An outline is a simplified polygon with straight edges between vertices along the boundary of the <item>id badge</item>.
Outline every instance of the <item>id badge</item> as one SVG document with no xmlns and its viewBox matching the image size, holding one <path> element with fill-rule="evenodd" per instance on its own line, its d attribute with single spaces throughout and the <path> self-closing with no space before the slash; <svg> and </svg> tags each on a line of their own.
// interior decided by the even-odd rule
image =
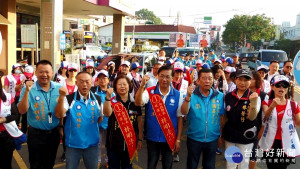
<svg viewBox="0 0 300 169">
<path fill-rule="evenodd" d="M 50 111 L 48 114 L 48 121 L 51 125 L 52 121 L 52 113 Z"/>
</svg>

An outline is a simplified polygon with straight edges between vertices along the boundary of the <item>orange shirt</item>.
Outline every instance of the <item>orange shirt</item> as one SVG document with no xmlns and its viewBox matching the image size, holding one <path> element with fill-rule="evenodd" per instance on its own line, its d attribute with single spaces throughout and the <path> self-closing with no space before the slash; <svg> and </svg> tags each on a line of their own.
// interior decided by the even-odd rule
<svg viewBox="0 0 300 169">
<path fill-rule="evenodd" d="M 203 47 L 207 47 L 208 43 L 206 39 L 202 40 L 200 40 L 200 46 Z"/>
<path fill-rule="evenodd" d="M 178 39 L 177 42 L 177 47 L 184 47 L 185 43 L 183 39 Z"/>
</svg>

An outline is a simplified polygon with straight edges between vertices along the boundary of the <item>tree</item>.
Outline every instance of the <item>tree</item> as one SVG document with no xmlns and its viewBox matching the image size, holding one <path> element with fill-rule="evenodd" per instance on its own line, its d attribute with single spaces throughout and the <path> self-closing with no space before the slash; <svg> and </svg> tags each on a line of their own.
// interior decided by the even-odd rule
<svg viewBox="0 0 300 169">
<path fill-rule="evenodd" d="M 294 58 L 294 57 L 300 49 L 299 44 L 297 42 L 293 41 L 292 41 L 288 39 L 280 38 L 282 39 L 277 40 L 275 43 L 275 49 L 284 50 L 287 54 L 289 58 L 293 60 Z"/>
<path fill-rule="evenodd" d="M 149 11 L 148 9 L 142 8 L 144 9 L 140 9 L 140 10 L 135 12 L 135 15 L 141 19 L 146 20 L 152 22 L 157 25 L 162 24 L 163 24 L 160 18 L 156 16 L 153 12 L 154 11 Z"/>
<path fill-rule="evenodd" d="M 271 18 L 266 17 L 264 14 L 261 15 L 257 14 L 252 16 L 244 15 L 236 15 L 225 24 L 225 30 L 223 33 L 222 37 L 225 44 L 232 44 L 236 43 L 240 46 L 245 46 L 245 37 L 247 42 L 257 41 L 263 39 L 267 40 L 267 41 L 273 38 L 275 31 L 275 27 L 271 22 Z"/>
</svg>

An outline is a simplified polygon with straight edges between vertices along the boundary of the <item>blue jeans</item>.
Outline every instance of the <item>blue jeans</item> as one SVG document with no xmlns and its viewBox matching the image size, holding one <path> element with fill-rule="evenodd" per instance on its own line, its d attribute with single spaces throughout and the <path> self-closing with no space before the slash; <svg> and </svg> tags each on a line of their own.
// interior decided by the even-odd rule
<svg viewBox="0 0 300 169">
<path fill-rule="evenodd" d="M 187 148 L 188 152 L 187 161 L 187 168 L 190 169 L 197 169 L 200 158 L 201 153 L 202 151 L 203 156 L 202 163 L 202 167 L 205 169 L 215 169 L 216 153 L 218 143 L 218 139 L 214 140 L 216 141 L 208 142 L 201 142 L 193 140 L 194 139 L 187 138 Z"/>
<path fill-rule="evenodd" d="M 128 151 L 115 151 L 111 149 L 107 148 L 107 152 L 108 160 L 109 169 L 132 169 L 132 164 L 130 164 L 129 154 Z"/>
<path fill-rule="evenodd" d="M 159 159 L 160 153 L 162 156 L 162 168 L 165 169 L 172 169 L 173 158 L 171 148 L 170 150 L 169 146 L 167 142 L 155 142 L 148 140 L 147 141 L 147 148 L 148 156 L 147 165 L 147 169 L 156 169 L 157 164 Z"/>
<path fill-rule="evenodd" d="M 66 169 L 78 169 L 79 163 L 82 156 L 84 163 L 84 164 L 87 169 L 97 169 L 98 160 L 97 162 L 98 156 L 98 147 L 96 146 L 92 146 L 90 147 L 85 149 L 81 149 L 77 148 L 66 147 Z"/>
</svg>

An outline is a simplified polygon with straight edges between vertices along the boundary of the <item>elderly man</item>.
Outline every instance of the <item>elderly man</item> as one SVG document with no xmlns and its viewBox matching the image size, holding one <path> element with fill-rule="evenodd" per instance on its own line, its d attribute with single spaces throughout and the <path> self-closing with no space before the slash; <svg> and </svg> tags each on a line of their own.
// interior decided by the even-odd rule
<svg viewBox="0 0 300 169">
<path fill-rule="evenodd" d="M 148 88 L 144 90 L 145 84 L 149 81 L 150 77 L 147 75 L 144 76 L 140 87 L 135 97 L 135 103 L 138 107 L 147 103 L 146 110 L 146 118 L 145 116 L 147 135 L 146 133 L 147 142 L 148 158 L 147 169 L 155 169 L 157 165 L 159 159 L 160 153 L 162 156 L 162 163 L 163 169 L 171 169 L 173 160 L 172 152 L 178 152 L 180 148 L 180 143 L 182 128 L 182 117 L 180 109 L 182 102 L 182 94 L 177 90 L 172 87 L 171 84 L 173 77 L 173 69 L 168 66 L 161 66 L 158 71 L 158 85 Z"/>
<path fill-rule="evenodd" d="M 85 72 L 79 72 L 76 77 L 76 85 L 78 86 L 78 90 L 72 94 L 65 97 L 67 93 L 65 88 L 60 89 L 59 94 L 58 103 L 55 108 L 55 115 L 61 118 L 65 116 L 65 112 L 68 111 L 66 114 L 65 134 L 66 150 L 66 169 L 73 169 L 78 168 L 79 163 L 82 156 L 86 168 L 93 169 L 97 169 L 98 159 L 99 128 L 98 123 L 100 123 L 102 119 L 103 113 L 102 115 L 101 97 L 92 93 L 90 90 L 92 85 L 92 77 L 89 73 Z"/>
<path fill-rule="evenodd" d="M 187 169 L 197 169 L 201 153 L 203 154 L 203 158 L 202 162 L 203 168 L 210 169 L 215 169 L 216 152 L 218 143 L 218 139 L 220 136 L 222 128 L 220 124 L 220 120 L 224 113 L 224 94 L 212 88 L 213 82 L 213 72 L 209 69 L 201 69 L 199 72 L 197 81 L 198 87 L 194 88 L 193 86 L 189 86 L 187 90 L 187 94 L 182 105 L 181 110 L 182 114 L 187 115 L 187 122 L 188 126 L 187 133 L 187 147 L 188 151 L 187 162 Z"/>
</svg>

